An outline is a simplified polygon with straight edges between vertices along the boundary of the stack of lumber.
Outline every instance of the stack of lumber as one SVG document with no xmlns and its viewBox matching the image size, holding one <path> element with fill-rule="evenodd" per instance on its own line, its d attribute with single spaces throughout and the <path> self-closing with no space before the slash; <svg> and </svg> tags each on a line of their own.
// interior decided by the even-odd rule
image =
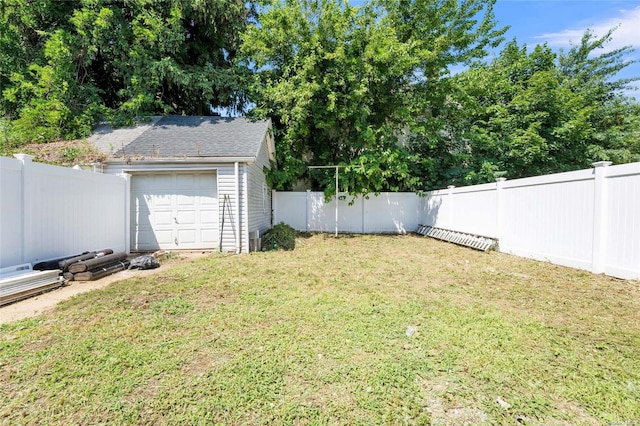
<svg viewBox="0 0 640 426">
<path fill-rule="evenodd" d="M 29 263 L 22 265 L 18 265 L 0 270 L 0 306 L 11 303 L 60 286 L 64 285 L 64 278 L 60 276 L 61 270 L 34 271 Z"/>
<path fill-rule="evenodd" d="M 83 255 L 60 263 L 60 268 L 64 271 L 63 275 L 67 280 L 80 281 L 90 281 L 95 280 L 126 269 L 130 265 L 125 252 L 114 253 L 111 249 L 103 251 L 94 253 L 94 256 Z"/>
<path fill-rule="evenodd" d="M 123 270 L 129 268 L 129 263 L 125 252 L 115 253 L 110 248 L 100 251 L 88 252 L 41 262 L 34 265 L 24 264 L 0 269 L 0 306 L 11 303 L 43 292 L 64 285 L 65 281 L 92 281 Z"/>
</svg>

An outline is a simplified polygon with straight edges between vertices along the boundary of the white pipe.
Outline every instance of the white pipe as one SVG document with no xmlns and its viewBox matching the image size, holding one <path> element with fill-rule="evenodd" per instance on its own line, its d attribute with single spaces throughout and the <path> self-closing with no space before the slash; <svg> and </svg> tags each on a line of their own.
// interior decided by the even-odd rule
<svg viewBox="0 0 640 426">
<path fill-rule="evenodd" d="M 234 164 L 235 178 L 236 182 L 235 189 L 235 232 L 236 250 L 236 254 L 239 254 L 241 250 L 240 237 L 240 195 L 239 166 L 239 162 L 236 161 Z"/>
</svg>

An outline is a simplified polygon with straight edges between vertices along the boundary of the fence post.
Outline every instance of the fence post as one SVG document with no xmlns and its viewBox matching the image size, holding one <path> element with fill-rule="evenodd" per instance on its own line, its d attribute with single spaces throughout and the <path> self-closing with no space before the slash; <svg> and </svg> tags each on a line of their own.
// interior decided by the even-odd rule
<svg viewBox="0 0 640 426">
<path fill-rule="evenodd" d="M 306 192 L 305 214 L 306 232 L 310 232 L 310 219 L 309 215 L 310 213 L 311 193 L 311 189 L 307 189 Z"/>
<path fill-rule="evenodd" d="M 607 187 L 605 179 L 607 172 L 606 168 L 613 163 L 609 161 L 600 161 L 592 164 L 594 167 L 594 200 L 593 223 L 592 260 L 592 264 L 591 268 L 593 273 L 599 274 L 604 272 L 604 262 L 606 254 L 606 248 L 607 200 Z"/>
<path fill-rule="evenodd" d="M 503 237 L 504 208 L 503 191 L 503 185 L 507 178 L 501 177 L 496 179 L 496 237 L 499 245 Z"/>
<path fill-rule="evenodd" d="M 365 220 L 366 216 L 365 211 L 365 203 L 367 200 L 365 196 L 363 195 L 359 195 L 360 198 L 362 203 L 361 210 L 361 219 L 362 228 L 361 230 L 363 235 L 365 232 Z"/>
<path fill-rule="evenodd" d="M 277 221 L 277 203 L 276 199 L 277 197 L 277 193 L 275 189 L 272 190 L 271 205 L 271 211 L 272 209 L 271 218 L 271 225 L 272 227 L 276 224 L 280 222 Z"/>
<path fill-rule="evenodd" d="M 28 258 L 32 253 L 32 239 L 28 237 L 27 232 L 28 226 L 27 222 L 31 222 L 31 216 L 27 196 L 28 192 L 30 167 L 34 158 L 34 156 L 26 154 L 14 154 L 13 156 L 21 162 L 21 186 L 20 190 L 21 208 L 21 229 L 19 230 L 21 238 L 21 248 L 20 253 L 21 263 L 26 263 Z"/>
<path fill-rule="evenodd" d="M 447 185 L 448 195 L 449 207 L 447 210 L 447 219 L 446 228 L 450 230 L 456 230 L 454 229 L 453 218 L 454 207 L 453 198 L 453 190 L 455 189 L 455 185 L 449 185 L 448 187 Z"/>
<path fill-rule="evenodd" d="M 125 180 L 124 191 L 124 204 L 125 208 L 124 217 L 124 234 L 125 252 L 130 255 L 131 251 L 131 199 L 130 195 L 131 189 L 131 174 L 126 173 L 122 173 L 118 175 Z"/>
</svg>

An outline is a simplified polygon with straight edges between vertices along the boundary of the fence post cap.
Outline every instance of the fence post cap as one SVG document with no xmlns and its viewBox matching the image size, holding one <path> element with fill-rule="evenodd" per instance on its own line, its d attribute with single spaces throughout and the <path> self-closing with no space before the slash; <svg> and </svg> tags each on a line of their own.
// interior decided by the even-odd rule
<svg viewBox="0 0 640 426">
<path fill-rule="evenodd" d="M 611 161 L 600 161 L 592 163 L 592 166 L 597 168 L 598 167 L 607 167 L 613 164 Z"/>
<path fill-rule="evenodd" d="M 451 185 L 447 186 L 447 189 L 452 189 L 456 187 L 455 185 Z"/>
<path fill-rule="evenodd" d="M 498 177 L 497 179 L 496 177 L 496 182 L 503 182 L 507 180 L 507 178 L 502 177 Z"/>
<path fill-rule="evenodd" d="M 32 155 L 25 154 L 21 153 L 17 154 L 13 154 L 14 157 L 19 160 L 23 162 L 23 163 L 28 162 L 32 162 L 32 161 L 35 157 Z"/>
</svg>

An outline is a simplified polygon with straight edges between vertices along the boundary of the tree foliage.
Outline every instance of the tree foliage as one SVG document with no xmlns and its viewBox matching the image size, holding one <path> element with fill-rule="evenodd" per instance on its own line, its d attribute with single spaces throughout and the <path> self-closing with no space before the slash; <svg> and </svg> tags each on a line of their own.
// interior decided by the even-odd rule
<svg viewBox="0 0 640 426">
<path fill-rule="evenodd" d="M 308 177 L 314 185 L 335 193 L 331 171 L 307 172 L 306 165 L 348 165 L 343 189 L 355 193 L 377 192 L 384 189 L 411 190 L 421 187 L 421 178 L 413 173 L 411 165 L 419 160 L 397 142 L 407 127 L 414 127 L 424 110 L 440 103 L 446 91 L 447 67 L 481 57 L 486 47 L 499 41 L 500 31 L 495 31 L 490 2 L 471 0 L 461 1 L 376 1 L 357 8 L 336 0 L 275 0 L 263 6 L 258 16 L 259 21 L 244 32 L 241 52 L 246 60 L 254 63 L 257 70 L 251 92 L 255 105 L 254 114 L 261 117 L 272 117 L 276 128 L 279 171 L 273 172 L 272 179 L 277 188 L 287 188 L 301 178 Z M 485 11 L 480 23 L 475 17 Z"/>
<path fill-rule="evenodd" d="M 640 104 L 625 97 L 623 92 L 634 79 L 616 80 L 617 73 L 628 65 L 631 49 L 604 50 L 613 32 L 598 38 L 588 31 L 576 47 L 557 53 L 545 45 L 528 48 L 512 40 L 493 61 L 485 61 L 487 50 L 498 48 L 505 30 L 497 28 L 492 9 L 495 0 L 370 0 L 358 8 L 340 0 L 262 0 L 258 3 L 229 0 L 3 0 L 0 6 L 0 144 L 79 138 L 88 135 L 94 122 L 107 118 L 115 124 L 126 124 L 134 117 L 156 114 L 208 115 L 215 106 L 272 120 L 275 129 L 277 166 L 267 175 L 274 189 L 289 189 L 302 178 L 331 195 L 339 190 L 357 194 L 387 190 L 403 191 L 491 181 L 498 176 L 513 178 L 589 167 L 593 161 L 610 160 L 619 163 L 640 160 Z M 341 188 L 335 188 L 333 170 L 309 170 L 308 165 L 341 165 Z M 452 76 L 451 69 L 468 68 Z"/>
<path fill-rule="evenodd" d="M 250 17 L 250 10 L 243 1 L 191 0 L 76 0 L 68 1 L 46 0 L 5 0 L 0 18 L 0 82 L 2 90 L 0 114 L 11 120 L 14 137 L 19 140 L 52 140 L 86 135 L 97 118 L 102 115 L 112 118 L 130 118 L 138 115 L 167 113 L 209 115 L 212 105 L 242 109 L 245 98 L 243 90 L 246 71 L 233 66 L 240 41 L 239 35 Z"/>
<path fill-rule="evenodd" d="M 530 53 L 526 46 L 519 46 L 515 40 L 507 44 L 498 57 L 490 63 L 479 63 L 455 77 L 456 90 L 452 91 L 448 102 L 454 106 L 443 118 L 447 124 L 442 131 L 433 135 L 416 135 L 415 151 L 432 162 L 438 184 L 447 183 L 466 184 L 493 181 L 496 176 L 515 178 L 591 167 L 593 161 L 608 160 L 620 163 L 640 160 L 638 139 L 640 127 L 639 104 L 623 96 L 623 90 L 633 79 L 615 80 L 615 74 L 629 64 L 624 60 L 631 48 L 623 48 L 597 55 L 597 51 L 605 45 L 612 33 L 599 38 L 587 31 L 580 43 L 566 52 L 555 53 L 546 45 L 536 46 Z"/>
</svg>

